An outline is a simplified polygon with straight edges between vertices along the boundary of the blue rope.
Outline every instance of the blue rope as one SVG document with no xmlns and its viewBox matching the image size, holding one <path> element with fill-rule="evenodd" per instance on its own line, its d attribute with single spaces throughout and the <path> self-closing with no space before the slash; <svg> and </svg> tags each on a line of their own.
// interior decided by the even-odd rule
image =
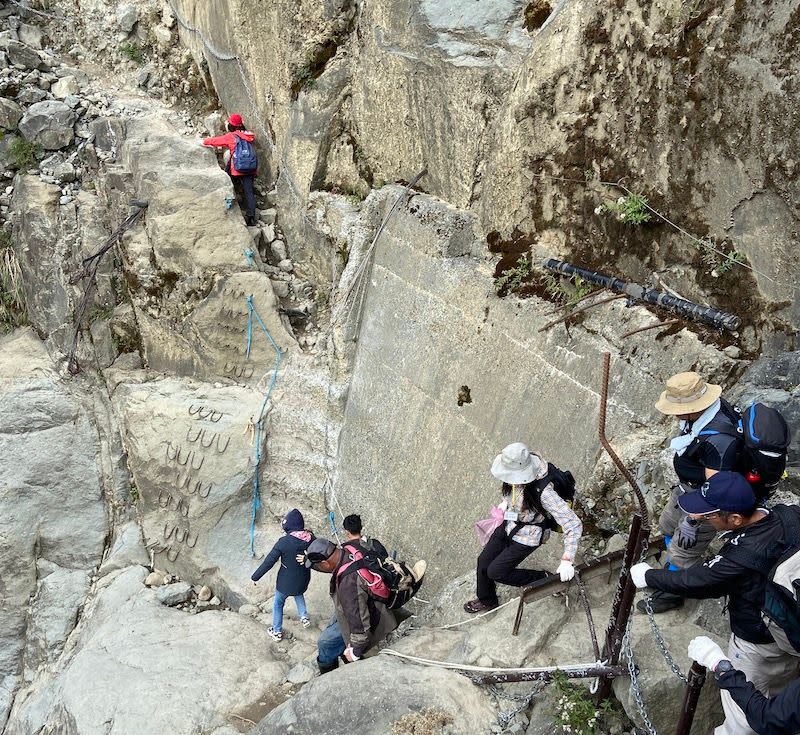
<svg viewBox="0 0 800 735">
<path fill-rule="evenodd" d="M 333 535 L 337 538 L 337 533 L 336 526 L 334 520 L 334 512 L 332 509 L 328 514 L 328 518 Z"/>
<path fill-rule="evenodd" d="M 247 339 L 246 358 L 250 357 L 252 343 L 253 321 L 254 317 L 275 351 L 276 357 L 271 379 L 257 418 L 255 432 L 255 469 L 253 481 L 253 487 L 250 532 L 250 550 L 252 557 L 256 556 L 254 545 L 256 519 L 257 513 L 262 505 L 260 493 L 259 475 L 261 456 L 261 435 L 263 414 L 276 382 L 282 359 L 282 353 L 279 347 L 269 332 L 253 304 L 253 296 L 249 294 L 246 298 L 248 309 Z"/>
</svg>

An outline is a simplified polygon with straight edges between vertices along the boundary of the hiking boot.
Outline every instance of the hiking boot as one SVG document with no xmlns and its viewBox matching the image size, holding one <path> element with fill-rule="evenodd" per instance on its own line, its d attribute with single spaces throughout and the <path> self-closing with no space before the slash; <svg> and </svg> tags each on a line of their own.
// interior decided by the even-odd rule
<svg viewBox="0 0 800 735">
<path fill-rule="evenodd" d="M 426 572 L 427 564 L 425 560 L 418 560 L 413 566 L 410 571 L 416 582 L 420 582 L 423 578 Z"/>
<path fill-rule="evenodd" d="M 273 640 L 278 641 L 283 640 L 283 632 L 279 630 L 275 631 L 273 627 L 269 626 L 267 630 L 268 634 L 271 636 Z"/>
<path fill-rule="evenodd" d="M 310 617 L 305 616 L 300 618 L 301 622 L 303 628 L 308 628 L 311 626 L 311 622 L 309 618 Z"/>
<path fill-rule="evenodd" d="M 661 591 L 655 591 L 649 598 L 653 613 L 657 614 L 682 607 L 684 603 L 684 598 L 678 595 L 673 594 Z M 645 601 L 643 598 L 637 604 L 637 609 L 643 613 L 647 613 Z"/>
<path fill-rule="evenodd" d="M 478 599 L 474 599 L 464 604 L 464 610 L 470 614 L 489 611 L 498 607 L 499 603 L 495 601 L 495 602 L 486 603 Z"/>
</svg>

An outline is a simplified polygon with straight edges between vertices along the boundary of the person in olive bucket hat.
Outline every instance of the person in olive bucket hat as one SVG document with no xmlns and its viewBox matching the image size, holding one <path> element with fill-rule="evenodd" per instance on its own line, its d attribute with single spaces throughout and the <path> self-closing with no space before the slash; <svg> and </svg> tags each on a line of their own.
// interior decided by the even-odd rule
<svg viewBox="0 0 800 735">
<path fill-rule="evenodd" d="M 674 451 L 673 464 L 679 482 L 672 487 L 668 501 L 659 519 L 659 526 L 666 539 L 669 556 L 667 568 L 673 570 L 686 569 L 702 561 L 706 549 L 717 533 L 707 521 L 691 518 L 679 505 L 680 497 L 697 490 L 716 472 L 734 470 L 742 441 L 737 435 L 738 413 L 722 396 L 722 386 L 706 382 L 697 372 L 682 372 L 670 377 L 655 406 L 659 412 L 679 419 L 680 434 L 670 442 L 670 448 Z M 659 613 L 682 606 L 685 599 L 679 595 L 664 591 L 657 591 L 649 598 L 653 613 Z M 637 606 L 640 611 L 646 611 L 645 603 L 642 599 Z"/>
</svg>

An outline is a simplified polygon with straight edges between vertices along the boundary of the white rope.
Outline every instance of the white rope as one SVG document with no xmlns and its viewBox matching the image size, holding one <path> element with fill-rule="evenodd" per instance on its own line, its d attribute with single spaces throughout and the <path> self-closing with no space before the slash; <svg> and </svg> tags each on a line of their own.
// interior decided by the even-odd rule
<svg viewBox="0 0 800 735">
<path fill-rule="evenodd" d="M 507 606 L 519 600 L 519 597 L 515 597 L 499 606 L 456 623 L 430 628 L 436 630 L 441 630 L 453 628 L 473 621 L 494 613 Z M 425 629 L 429 629 L 427 625 Z"/>
<path fill-rule="evenodd" d="M 392 649 L 383 649 L 379 654 L 387 654 L 425 665 L 454 670 L 487 673 L 547 673 L 559 671 L 568 672 L 579 672 L 591 668 L 603 665 L 601 661 L 596 661 L 583 664 L 575 664 L 563 666 L 509 668 L 485 667 L 441 661 L 413 656 L 401 653 Z"/>
</svg>

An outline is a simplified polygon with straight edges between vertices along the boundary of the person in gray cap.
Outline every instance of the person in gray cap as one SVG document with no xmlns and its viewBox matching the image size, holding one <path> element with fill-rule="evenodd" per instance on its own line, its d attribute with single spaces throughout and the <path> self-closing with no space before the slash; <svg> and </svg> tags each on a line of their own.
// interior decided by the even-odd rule
<svg viewBox="0 0 800 735">
<path fill-rule="evenodd" d="M 317 537 L 309 546 L 305 553 L 306 565 L 316 571 L 331 574 L 330 593 L 334 603 L 335 615 L 318 640 L 318 653 L 317 662 L 321 674 L 337 669 L 340 655 L 348 662 L 356 661 L 397 627 L 398 623 L 392 611 L 370 594 L 365 580 L 358 573 L 342 575 L 337 574 L 341 566 L 349 560 L 349 556 L 340 548 L 327 539 Z"/>
<path fill-rule="evenodd" d="M 548 463 L 522 443 L 518 442 L 506 446 L 493 462 L 490 473 L 502 482 L 504 522 L 499 525 L 487 542 L 477 561 L 477 597 L 464 605 L 465 612 L 474 613 L 491 610 L 498 606 L 496 583 L 524 587 L 547 576 L 547 572 L 533 569 L 517 569 L 518 565 L 549 538 L 550 532 L 546 522 L 548 516 L 563 529 L 564 553 L 556 572 L 564 582 L 574 577 L 574 559 L 582 532 L 582 522 L 556 491 L 548 475 Z"/>
</svg>

